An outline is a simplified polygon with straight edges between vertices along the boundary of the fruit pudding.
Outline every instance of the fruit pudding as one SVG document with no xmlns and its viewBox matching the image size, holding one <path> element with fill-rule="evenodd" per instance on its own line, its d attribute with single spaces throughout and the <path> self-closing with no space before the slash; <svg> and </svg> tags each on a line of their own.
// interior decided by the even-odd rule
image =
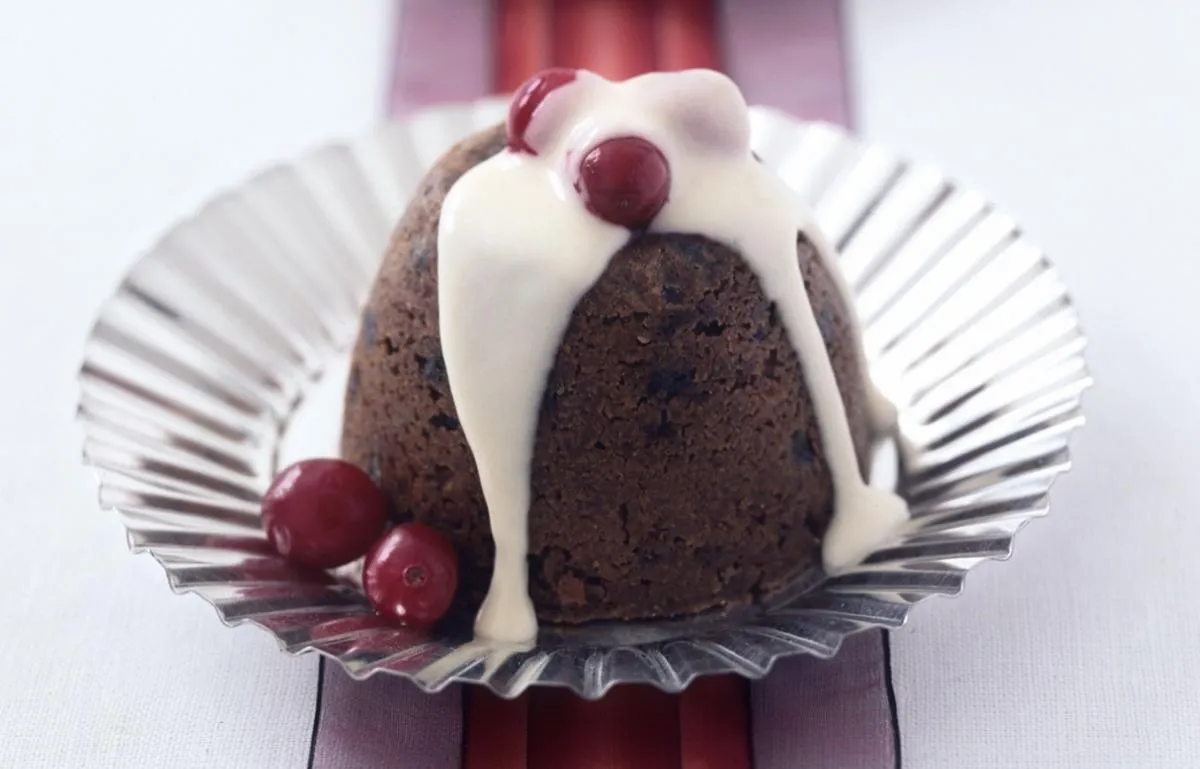
<svg viewBox="0 0 1200 769">
<path fill-rule="evenodd" d="M 410 626 L 429 626 L 453 608 L 477 612 L 474 629 L 481 640 L 528 645 L 537 636 L 539 620 L 559 623 L 675 617 L 762 603 L 817 569 L 832 573 L 855 564 L 887 539 L 907 513 L 901 498 L 866 484 L 864 470 L 871 441 L 893 427 L 894 411 L 869 383 L 853 304 L 833 252 L 802 205 L 750 150 L 750 115 L 731 80 L 710 70 L 649 74 L 616 84 L 586 71 L 551 70 L 532 79 L 514 96 L 506 125 L 479 132 L 454 147 L 432 168 L 396 229 L 365 310 L 346 393 L 342 460 L 307 460 L 280 473 L 263 501 L 263 524 L 275 549 L 302 567 L 333 568 L 364 556 L 363 589 L 380 615 Z"/>
<path fill-rule="evenodd" d="M 872 437 L 890 429 L 894 413 L 868 381 L 857 321 L 833 252 L 800 202 L 751 152 L 749 111 L 734 83 L 711 70 L 650 74 L 615 84 L 586 71 L 552 70 L 530 80 L 514 97 L 506 125 L 485 130 L 456 145 L 431 169 L 397 227 L 368 302 L 346 394 L 342 455 L 372 475 L 389 501 L 393 520 L 423 522 L 449 536 L 460 557 L 458 604 L 480 609 L 475 630 L 488 639 L 525 642 L 536 634 L 537 620 L 565 623 L 688 615 L 761 602 L 817 567 L 833 572 L 855 563 L 877 546 L 907 513 L 899 497 L 866 485 L 863 469 Z"/>
</svg>

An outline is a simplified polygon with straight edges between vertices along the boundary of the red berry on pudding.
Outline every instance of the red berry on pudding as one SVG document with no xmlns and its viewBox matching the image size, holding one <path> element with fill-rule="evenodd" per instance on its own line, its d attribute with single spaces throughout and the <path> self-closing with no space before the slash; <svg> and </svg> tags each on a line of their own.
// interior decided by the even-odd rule
<svg viewBox="0 0 1200 769">
<path fill-rule="evenodd" d="M 507 122 L 507 145 L 510 150 L 535 155 L 538 153 L 526 142 L 526 134 L 534 114 L 545 98 L 553 91 L 575 80 L 577 70 L 565 68 L 552 68 L 538 73 L 525 82 L 515 93 L 510 104 Z"/>
<path fill-rule="evenodd" d="M 617 137 L 601 142 L 586 153 L 581 161 L 575 187 L 588 210 L 600 219 L 633 230 L 645 229 L 666 203 L 671 182 L 669 165 L 661 150 L 649 141 L 636 137 Z"/>
<path fill-rule="evenodd" d="M 458 585 L 458 561 L 453 546 L 447 538 L 432 527 L 418 523 L 400 524 L 383 536 L 367 556 L 363 573 L 363 587 L 371 604 L 382 615 L 406 625 L 418 627 L 431 625 L 443 616 L 450 606 Z"/>
<path fill-rule="evenodd" d="M 262 501 L 262 524 L 269 540 L 279 554 L 297 565 L 326 569 L 344 565 L 362 556 L 378 538 L 385 526 L 387 505 L 385 497 L 367 474 L 355 465 L 336 459 L 313 459 L 297 462 L 279 473 L 269 487 Z"/>
</svg>

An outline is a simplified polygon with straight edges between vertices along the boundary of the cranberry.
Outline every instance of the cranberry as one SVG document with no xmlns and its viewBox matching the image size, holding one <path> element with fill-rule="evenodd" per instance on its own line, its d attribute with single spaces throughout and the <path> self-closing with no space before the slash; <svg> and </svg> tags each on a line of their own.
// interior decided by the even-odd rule
<svg viewBox="0 0 1200 769">
<path fill-rule="evenodd" d="M 383 494 L 363 470 L 345 461 L 334 459 L 314 459 L 297 462 L 277 475 L 264 497 L 262 505 L 262 523 L 271 543 L 279 554 L 299 565 L 326 569 L 342 565 L 361 557 L 371 546 L 385 526 L 387 504 Z"/>
<path fill-rule="evenodd" d="M 545 98 L 556 89 L 573 81 L 576 77 L 576 70 L 564 68 L 553 68 L 539 72 L 524 83 L 515 93 L 510 104 L 507 122 L 507 144 L 510 150 L 537 155 L 536 151 L 527 143 L 525 135 L 534 114 Z"/>
<path fill-rule="evenodd" d="M 380 614 L 408 625 L 417 627 L 431 625 L 444 615 L 449 608 L 457 588 L 458 572 L 457 558 L 453 546 L 447 538 L 432 527 L 417 522 L 396 526 L 379 540 L 366 558 L 363 575 L 364 590 L 371 603 Z"/>
<path fill-rule="evenodd" d="M 637 137 L 619 137 L 606 140 L 592 148 L 582 159 L 575 187 L 589 211 L 605 221 L 631 229 L 641 229 L 647 226 L 666 203 L 670 186 L 670 170 L 665 156 L 653 143 Z"/>
</svg>

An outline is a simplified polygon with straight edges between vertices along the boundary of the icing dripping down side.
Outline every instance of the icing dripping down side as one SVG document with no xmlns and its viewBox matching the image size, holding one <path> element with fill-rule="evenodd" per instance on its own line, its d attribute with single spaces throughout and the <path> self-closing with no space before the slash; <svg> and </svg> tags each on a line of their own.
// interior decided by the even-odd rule
<svg viewBox="0 0 1200 769">
<path fill-rule="evenodd" d="M 864 335 L 858 315 L 853 294 L 838 263 L 836 250 L 806 210 L 800 210 L 800 229 L 813 245 L 842 301 L 850 326 L 860 370 L 866 373 L 869 368 L 864 345 Z M 868 376 L 865 383 L 868 417 L 869 424 L 873 438 L 885 437 L 896 432 L 898 415 L 896 408 L 882 393 Z"/>
<path fill-rule="evenodd" d="M 834 485 L 834 513 L 823 540 L 823 558 L 826 571 L 837 572 L 862 560 L 907 516 L 905 503 L 895 494 L 868 486 L 862 477 L 841 393 L 796 258 L 795 236 L 798 221 L 796 204 L 775 175 L 758 164 L 736 159 L 710 161 L 690 169 L 679 179 L 682 193 L 664 208 L 651 229 L 667 232 L 699 232 L 738 251 L 757 276 L 767 297 L 775 303 L 787 336 L 802 363 L 803 375 L 817 415 L 823 445 Z"/>
<path fill-rule="evenodd" d="M 529 158 L 503 152 L 471 170 L 454 185 L 444 201 L 439 229 L 438 301 L 440 333 L 448 377 L 458 417 L 475 459 L 488 512 L 496 553 L 491 583 L 476 623 L 478 635 L 495 641 L 520 643 L 536 637 L 537 623 L 527 585 L 527 514 L 531 502 L 530 475 L 540 401 L 560 342 L 575 306 L 628 238 L 627 230 L 602 222 L 571 201 L 554 171 Z"/>
<path fill-rule="evenodd" d="M 531 499 L 530 476 L 540 399 L 573 310 L 630 236 L 628 231 L 590 215 L 572 188 L 578 159 L 599 141 L 634 135 L 652 142 L 666 156 L 672 175 L 671 194 L 649 229 L 701 234 L 739 251 L 776 305 L 789 340 L 797 352 L 814 405 L 834 486 L 835 510 L 822 547 L 826 570 L 834 572 L 855 564 L 887 538 L 907 513 L 902 499 L 863 482 L 841 396 L 806 290 L 795 251 L 796 232 L 805 231 L 838 284 L 849 312 L 854 310 L 831 251 L 786 185 L 750 156 L 748 110 L 736 85 L 719 73 L 696 70 L 680 73 L 656 73 L 615 84 L 587 72 L 549 94 L 533 116 L 526 138 L 535 153 L 502 152 L 471 169 L 454 185 L 444 201 L 439 228 L 438 300 L 440 332 L 452 396 L 479 473 L 496 549 L 492 580 L 475 625 L 479 638 L 508 643 L 527 643 L 537 636 L 537 621 L 527 587 L 527 518 Z M 894 412 L 869 385 L 873 429 L 889 429 Z"/>
</svg>

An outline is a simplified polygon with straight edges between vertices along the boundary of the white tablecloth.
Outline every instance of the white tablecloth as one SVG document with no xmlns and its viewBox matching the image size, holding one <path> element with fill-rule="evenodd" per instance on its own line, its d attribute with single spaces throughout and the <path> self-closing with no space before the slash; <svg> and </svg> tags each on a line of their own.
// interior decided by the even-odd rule
<svg viewBox="0 0 1200 769">
<path fill-rule="evenodd" d="M 867 135 L 942 166 L 995 196 L 1053 256 L 1078 300 L 1091 340 L 1090 359 L 1099 385 L 1086 398 L 1090 423 L 1075 443 L 1076 468 L 1055 492 L 1053 515 L 1022 533 L 1012 562 L 986 565 L 970 578 L 963 597 L 922 605 L 893 641 L 904 767 L 1200 767 L 1200 616 L 1188 599 L 1200 581 L 1200 496 L 1193 443 L 1200 403 L 1191 352 L 1200 348 L 1200 239 L 1191 193 L 1200 164 L 1200 108 L 1193 83 L 1200 68 L 1200 6 L 1191 1 L 858 0 L 849 6 L 860 124 Z M 133 0 L 0 5 L 0 502 L 6 533 L 0 543 L 0 767 L 303 767 L 316 687 L 315 660 L 288 658 L 254 629 L 228 630 L 199 599 L 174 597 L 152 561 L 127 555 L 118 521 L 96 510 L 91 479 L 80 469 L 73 375 L 90 318 L 140 248 L 214 191 L 271 160 L 369 126 L 381 111 L 390 16 L 388 0 L 331 3 L 314 0 L 217 0 L 188 4 Z"/>
</svg>

